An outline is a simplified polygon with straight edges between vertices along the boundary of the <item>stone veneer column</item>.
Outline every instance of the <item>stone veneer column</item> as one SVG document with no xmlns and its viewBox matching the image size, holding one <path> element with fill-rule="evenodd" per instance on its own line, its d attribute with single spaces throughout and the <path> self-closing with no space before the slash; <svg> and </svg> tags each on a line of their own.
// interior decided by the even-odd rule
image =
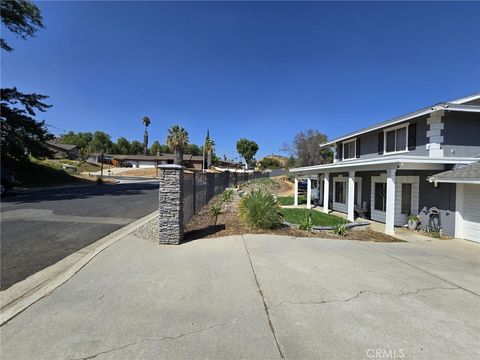
<svg viewBox="0 0 480 360">
<path fill-rule="evenodd" d="M 183 215 L 183 168 L 178 165 L 159 165 L 159 171 L 159 244 L 170 244 L 175 245 L 180 243 L 183 239 L 184 232 Z"/>
</svg>

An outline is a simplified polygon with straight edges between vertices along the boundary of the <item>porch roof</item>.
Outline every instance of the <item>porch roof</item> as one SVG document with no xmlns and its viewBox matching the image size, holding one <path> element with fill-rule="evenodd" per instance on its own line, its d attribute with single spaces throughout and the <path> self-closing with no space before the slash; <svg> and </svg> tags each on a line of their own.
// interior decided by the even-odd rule
<svg viewBox="0 0 480 360">
<path fill-rule="evenodd" d="M 344 161 L 336 163 L 317 165 L 290 169 L 290 172 L 299 175 L 309 175 L 333 172 L 356 171 L 385 170 L 394 168 L 408 170 L 444 170 L 444 166 L 448 164 L 469 164 L 478 161 L 478 158 L 464 157 L 439 157 L 417 156 L 406 156 L 396 155 L 385 158 L 378 158 L 359 160 Z"/>
<path fill-rule="evenodd" d="M 439 183 L 457 183 L 476 184 L 480 184 L 480 162 L 476 162 L 471 164 L 460 167 L 455 169 L 434 175 L 428 178 L 430 182 Z"/>
</svg>

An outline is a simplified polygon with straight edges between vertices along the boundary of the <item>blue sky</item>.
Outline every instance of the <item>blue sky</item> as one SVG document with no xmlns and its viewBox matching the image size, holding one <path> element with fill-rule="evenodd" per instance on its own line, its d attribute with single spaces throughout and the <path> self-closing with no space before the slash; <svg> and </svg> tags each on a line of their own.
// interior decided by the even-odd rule
<svg viewBox="0 0 480 360">
<path fill-rule="evenodd" d="M 207 128 L 216 143 L 218 155 L 236 156 L 235 143 L 241 136 L 257 141 L 260 146 L 258 157 L 276 152 L 299 131 L 314 128 L 332 137 L 438 102 L 452 99 L 480 91 L 480 3 L 414 3 L 370 2 L 366 3 L 286 2 L 38 2 L 47 29 L 39 31 L 34 39 L 24 41 L 2 31 L 3 35 L 15 50 L 11 53 L 2 53 L 1 67 L 2 87 L 17 86 L 20 91 L 47 94 L 53 107 L 42 116 L 56 134 L 66 131 L 106 131 L 115 139 L 120 136 L 141 141 L 143 132 L 141 120 L 144 115 L 151 117 L 150 139 L 164 141 L 167 127 L 179 123 L 189 131 L 192 142 L 202 144 Z"/>
</svg>

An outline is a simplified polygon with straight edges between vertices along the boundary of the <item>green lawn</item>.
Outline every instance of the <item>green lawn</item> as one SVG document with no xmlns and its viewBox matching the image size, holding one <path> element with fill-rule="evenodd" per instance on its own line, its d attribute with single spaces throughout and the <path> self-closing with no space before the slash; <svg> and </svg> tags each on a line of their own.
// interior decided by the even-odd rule
<svg viewBox="0 0 480 360">
<path fill-rule="evenodd" d="M 318 226 L 332 226 L 338 224 L 342 224 L 348 221 L 347 220 L 334 215 L 326 214 L 313 210 L 309 210 L 312 218 L 313 225 Z M 308 210 L 302 209 L 296 209 L 282 208 L 281 211 L 284 217 L 285 221 L 290 223 L 299 224 L 300 221 L 305 219 L 306 214 L 308 214 Z"/>
<path fill-rule="evenodd" d="M 278 197 L 278 203 L 283 206 L 288 205 L 293 205 L 294 203 L 294 198 L 292 197 Z M 301 204 L 306 204 L 306 195 L 299 195 L 298 198 L 298 203 Z"/>
</svg>

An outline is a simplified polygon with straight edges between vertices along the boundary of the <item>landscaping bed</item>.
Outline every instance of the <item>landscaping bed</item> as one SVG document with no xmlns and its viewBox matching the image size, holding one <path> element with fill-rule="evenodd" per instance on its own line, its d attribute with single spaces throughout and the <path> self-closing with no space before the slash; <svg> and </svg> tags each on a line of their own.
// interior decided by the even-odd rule
<svg viewBox="0 0 480 360">
<path fill-rule="evenodd" d="M 222 205 L 222 211 L 218 216 L 215 226 L 210 210 L 214 204 L 220 204 L 222 197 L 222 193 L 216 196 L 194 216 L 191 219 L 186 226 L 185 233 L 185 241 L 195 240 L 201 238 L 211 238 L 231 235 L 254 234 L 273 234 L 290 236 L 295 237 L 310 237 L 340 239 L 347 239 L 371 241 L 386 242 L 396 242 L 402 241 L 391 236 L 368 229 L 359 231 L 349 230 L 345 236 L 336 235 L 331 231 L 308 231 L 282 224 L 272 229 L 261 229 L 249 226 L 239 218 L 238 208 L 241 197 L 237 191 L 230 202 Z M 242 187 L 241 192 L 244 194 L 256 189 L 261 188 L 276 194 L 284 190 L 281 181 L 270 181 L 254 181 Z M 315 225 L 324 226 L 344 224 L 345 220 L 337 216 L 324 214 L 317 211 L 311 211 L 313 224 Z M 282 208 L 281 211 L 286 222 L 298 223 L 301 218 L 305 216 L 305 211 L 302 209 L 290 209 Z"/>
<path fill-rule="evenodd" d="M 305 237 L 335 239 L 344 239 L 380 242 L 400 242 L 400 240 L 391 236 L 368 229 L 360 230 L 347 230 L 345 236 L 338 235 L 331 231 L 308 231 L 299 229 L 296 225 L 290 226 L 284 223 L 285 217 L 280 217 L 281 221 L 274 228 L 264 229 L 247 225 L 239 212 L 241 201 L 251 192 L 259 189 L 276 194 L 285 190 L 280 181 L 269 179 L 258 179 L 241 186 L 240 190 L 229 190 L 229 194 L 221 193 L 215 196 L 190 219 L 185 228 L 184 241 L 186 242 L 203 238 L 214 238 L 232 235 L 255 234 L 271 234 L 295 237 Z M 155 219 L 134 232 L 138 236 L 158 243 L 158 220 Z M 329 215 L 315 211 L 311 211 L 315 224 L 324 225 L 341 225 L 347 222 L 343 219 L 333 215 Z M 286 214 L 286 218 L 300 220 L 296 213 L 289 210 L 298 210 L 303 217 L 305 213 L 303 209 L 282 209 L 278 208 L 278 212 Z"/>
</svg>

